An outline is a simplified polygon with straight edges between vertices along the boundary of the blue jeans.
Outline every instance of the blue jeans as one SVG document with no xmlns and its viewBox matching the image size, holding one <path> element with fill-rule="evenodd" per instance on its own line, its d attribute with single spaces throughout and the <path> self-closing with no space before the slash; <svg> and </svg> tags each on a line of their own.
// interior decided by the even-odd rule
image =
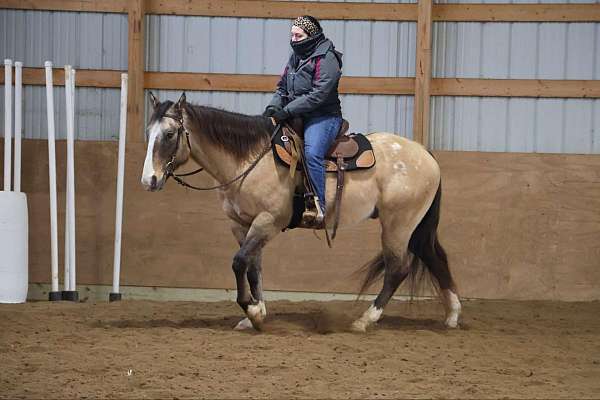
<svg viewBox="0 0 600 400">
<path fill-rule="evenodd" d="M 322 211 L 325 212 L 325 178 L 325 169 L 324 158 L 327 151 L 334 142 L 342 123 L 342 117 L 333 115 L 328 115 L 310 118 L 304 120 L 304 137 L 305 155 L 308 172 L 313 183 L 322 207 Z"/>
</svg>

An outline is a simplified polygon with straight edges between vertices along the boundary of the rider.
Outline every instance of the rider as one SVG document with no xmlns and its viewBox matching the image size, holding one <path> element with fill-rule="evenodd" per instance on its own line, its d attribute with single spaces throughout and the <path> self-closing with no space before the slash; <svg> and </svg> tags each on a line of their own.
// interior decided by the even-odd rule
<svg viewBox="0 0 600 400">
<path fill-rule="evenodd" d="M 306 164 L 318 198 L 317 214 L 314 221 L 320 225 L 323 221 L 326 208 L 325 203 L 325 171 L 324 156 L 334 141 L 342 124 L 341 104 L 339 99 L 338 88 L 342 64 L 342 53 L 338 52 L 331 41 L 324 36 L 322 28 L 318 20 L 310 15 L 299 16 L 293 23 L 291 30 L 291 46 L 293 51 L 284 70 L 272 99 L 262 115 L 274 118 L 277 124 L 293 117 L 301 117 L 304 125 L 304 143 Z"/>
</svg>

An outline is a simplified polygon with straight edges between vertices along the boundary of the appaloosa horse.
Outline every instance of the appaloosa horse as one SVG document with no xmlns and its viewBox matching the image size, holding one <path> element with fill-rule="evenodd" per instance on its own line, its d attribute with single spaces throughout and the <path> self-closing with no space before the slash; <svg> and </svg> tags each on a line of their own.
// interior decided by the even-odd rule
<svg viewBox="0 0 600 400">
<path fill-rule="evenodd" d="M 176 103 L 170 101 L 160 102 L 150 93 L 154 111 L 147 128 L 148 144 L 141 182 L 150 191 L 160 190 L 171 172 L 191 158 L 216 180 L 224 211 L 232 223 L 232 231 L 240 246 L 232 264 L 237 286 L 237 301 L 248 317 L 238 322 L 237 329 L 252 328 L 259 329 L 267 316 L 262 287 L 261 255 L 263 247 L 289 224 L 293 212 L 292 201 L 296 186 L 301 183 L 301 174 L 290 177 L 289 169 L 275 161 L 272 152 L 268 151 L 273 127 L 269 119 L 261 116 L 249 116 L 187 103 L 184 93 Z M 392 133 L 374 133 L 367 136 L 375 152 L 376 164 L 373 168 L 347 172 L 339 226 L 348 226 L 369 218 L 378 218 L 382 228 L 382 251 L 367 266 L 362 291 L 383 274 L 383 287 L 371 306 L 352 325 L 353 330 L 364 331 L 381 317 L 384 308 L 402 281 L 424 269 L 430 273 L 446 310 L 446 326 L 457 327 L 461 306 L 449 268 L 446 255 L 437 237 L 441 195 L 440 167 L 430 153 L 420 144 Z M 334 215 L 335 176 L 327 179 L 327 216 Z"/>
</svg>

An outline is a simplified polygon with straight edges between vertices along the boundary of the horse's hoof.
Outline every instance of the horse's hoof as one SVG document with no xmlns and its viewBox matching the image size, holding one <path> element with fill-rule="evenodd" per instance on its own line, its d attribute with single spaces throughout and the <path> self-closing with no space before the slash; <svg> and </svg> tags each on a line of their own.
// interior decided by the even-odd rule
<svg viewBox="0 0 600 400">
<path fill-rule="evenodd" d="M 356 320 L 358 321 L 354 321 L 351 326 L 351 331 L 359 333 L 365 333 L 367 329 L 367 325 L 364 321 L 360 320 Z"/>
<path fill-rule="evenodd" d="M 266 307 L 264 302 L 260 301 L 257 305 L 249 305 L 247 309 L 247 314 L 248 318 L 251 322 L 255 329 L 259 330 L 266 316 Z"/>
<path fill-rule="evenodd" d="M 447 328 L 455 329 L 458 328 L 458 316 L 451 316 L 446 319 L 445 324 Z"/>
<path fill-rule="evenodd" d="M 234 328 L 234 330 L 242 330 L 253 329 L 254 327 L 252 323 L 249 319 L 250 318 L 243 318 Z"/>
</svg>

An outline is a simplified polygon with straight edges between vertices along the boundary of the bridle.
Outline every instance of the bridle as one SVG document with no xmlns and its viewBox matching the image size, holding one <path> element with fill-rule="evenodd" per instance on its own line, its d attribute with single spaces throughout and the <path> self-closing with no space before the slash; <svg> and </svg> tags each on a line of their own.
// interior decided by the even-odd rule
<svg viewBox="0 0 600 400">
<path fill-rule="evenodd" d="M 179 123 L 176 146 L 169 162 L 166 164 L 165 169 L 166 180 L 171 177 L 179 184 L 185 187 L 196 190 L 203 191 L 219 189 L 222 189 L 245 177 L 255 168 L 258 163 L 270 150 L 273 139 L 281 127 L 281 123 L 276 125 L 269 142 L 259 156 L 245 171 L 226 183 L 209 187 L 198 187 L 185 182 L 181 177 L 194 175 L 204 170 L 205 169 L 201 167 L 191 172 L 180 174 L 175 174 L 174 170 L 175 170 L 174 164 L 179 147 L 182 135 L 185 133 L 186 141 L 191 155 L 192 150 L 189 136 L 189 132 L 185 129 L 183 121 L 183 115 L 178 116 L 165 114 L 162 118 L 169 118 L 173 119 Z"/>
<path fill-rule="evenodd" d="M 179 126 L 177 132 L 177 141 L 175 149 L 171 157 L 170 161 L 166 164 L 165 168 L 165 172 L 167 179 L 172 176 L 175 179 L 182 176 L 188 176 L 196 174 L 204 170 L 205 169 L 201 167 L 194 171 L 188 173 L 182 174 L 175 174 L 174 171 L 175 169 L 174 164 L 179 147 L 180 139 L 183 133 L 185 133 L 186 140 L 190 154 L 192 149 L 189 137 L 189 132 L 185 129 L 182 116 L 164 115 L 163 118 L 169 118 L 173 119 L 179 123 Z"/>
</svg>

